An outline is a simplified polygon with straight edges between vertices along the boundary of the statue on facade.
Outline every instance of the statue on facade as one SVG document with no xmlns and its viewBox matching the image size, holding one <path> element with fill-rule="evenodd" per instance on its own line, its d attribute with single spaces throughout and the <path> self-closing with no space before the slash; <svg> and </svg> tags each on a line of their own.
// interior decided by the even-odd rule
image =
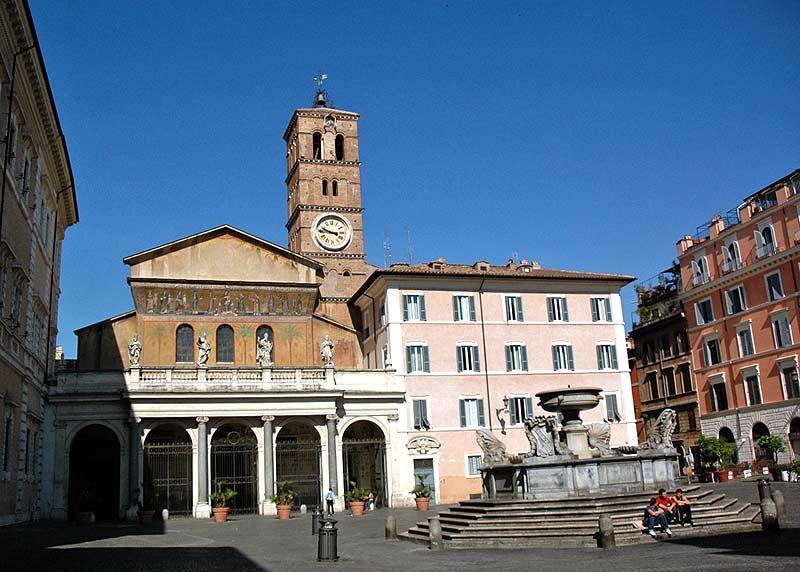
<svg viewBox="0 0 800 572">
<path fill-rule="evenodd" d="M 320 352 L 322 359 L 323 365 L 326 367 L 334 367 L 334 345 L 329 335 L 326 335 L 321 343 L 320 348 Z"/>
<path fill-rule="evenodd" d="M 155 309 L 155 296 L 152 290 L 149 290 L 146 296 L 146 310 L 145 308 L 146 313 L 154 313 Z"/>
<path fill-rule="evenodd" d="M 530 451 L 522 456 L 529 457 L 546 457 L 556 455 L 555 440 L 556 442 L 555 433 L 556 421 L 555 416 L 542 416 L 529 417 L 524 420 L 524 425 L 527 438 L 530 444 Z"/>
<path fill-rule="evenodd" d="M 245 298 L 243 294 L 239 293 L 237 297 L 236 304 L 236 315 L 244 315 L 246 310 L 245 309 Z"/>
<path fill-rule="evenodd" d="M 483 453 L 483 464 L 488 465 L 498 463 L 504 463 L 508 461 L 506 451 L 506 446 L 492 433 L 484 429 L 478 429 L 476 432 L 476 440 Z"/>
<path fill-rule="evenodd" d="M 253 307 L 253 315 L 260 315 L 260 300 L 258 296 L 254 294 L 251 298 L 251 300 Z"/>
<path fill-rule="evenodd" d="M 225 290 L 222 297 L 220 299 L 220 309 L 221 313 L 231 313 L 232 309 L 232 299 L 229 290 Z"/>
<path fill-rule="evenodd" d="M 588 442 L 589 446 L 597 451 L 601 457 L 603 457 L 611 455 L 611 449 L 610 445 L 611 435 L 611 426 L 607 423 L 586 424 Z"/>
<path fill-rule="evenodd" d="M 202 332 L 200 336 L 197 341 L 198 353 L 198 363 L 197 361 L 199 367 L 207 367 L 208 362 L 210 355 L 211 349 L 211 345 L 208 340 L 205 332 Z"/>
<path fill-rule="evenodd" d="M 648 434 L 648 439 L 646 445 L 642 448 L 655 449 L 662 449 L 674 447 L 671 437 L 675 429 L 677 414 L 673 409 L 667 408 L 660 413 L 652 429 Z"/>
<path fill-rule="evenodd" d="M 175 312 L 179 314 L 184 312 L 186 303 L 186 299 L 184 294 L 182 291 L 178 291 L 175 300 Z"/>
<path fill-rule="evenodd" d="M 264 332 L 263 336 L 257 340 L 257 360 L 261 367 L 270 367 L 274 365 L 271 356 L 273 347 L 273 343 L 269 338 L 268 333 Z"/>
<path fill-rule="evenodd" d="M 128 347 L 130 367 L 139 367 L 140 363 L 140 356 L 142 348 L 142 344 L 139 340 L 138 335 L 134 335 Z"/>
<path fill-rule="evenodd" d="M 192 312 L 195 314 L 199 313 L 200 309 L 200 298 L 197 291 L 194 291 L 192 297 Z"/>
</svg>

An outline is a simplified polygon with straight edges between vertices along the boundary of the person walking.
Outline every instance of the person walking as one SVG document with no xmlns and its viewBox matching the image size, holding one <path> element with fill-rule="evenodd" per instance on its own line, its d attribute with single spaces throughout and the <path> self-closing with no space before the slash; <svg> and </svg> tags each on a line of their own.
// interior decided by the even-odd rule
<svg viewBox="0 0 800 572">
<path fill-rule="evenodd" d="M 325 496 L 326 506 L 326 513 L 330 516 L 334 515 L 334 505 L 336 500 L 336 496 L 331 487 L 329 489 Z"/>
</svg>

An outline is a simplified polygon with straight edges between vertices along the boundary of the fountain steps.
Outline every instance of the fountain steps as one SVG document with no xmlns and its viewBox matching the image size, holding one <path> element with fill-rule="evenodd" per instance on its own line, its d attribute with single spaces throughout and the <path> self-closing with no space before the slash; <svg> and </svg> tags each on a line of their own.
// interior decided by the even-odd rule
<svg viewBox="0 0 800 572">
<path fill-rule="evenodd" d="M 536 501 L 521 501 L 483 500 L 465 501 L 441 513 L 440 518 L 445 543 L 452 548 L 471 548 L 501 546 L 533 547 L 546 546 L 596 546 L 597 520 L 601 513 L 611 514 L 618 544 L 629 544 L 651 539 L 635 528 L 632 523 L 641 521 L 643 507 L 653 494 L 628 494 L 600 499 L 595 498 Z M 759 515 L 758 506 L 694 487 L 687 487 L 688 496 L 693 502 L 694 527 L 673 526 L 674 537 L 685 537 L 730 530 L 744 530 L 758 528 L 754 521 Z M 421 522 L 401 535 L 402 539 L 420 542 L 428 542 L 428 522 Z"/>
</svg>

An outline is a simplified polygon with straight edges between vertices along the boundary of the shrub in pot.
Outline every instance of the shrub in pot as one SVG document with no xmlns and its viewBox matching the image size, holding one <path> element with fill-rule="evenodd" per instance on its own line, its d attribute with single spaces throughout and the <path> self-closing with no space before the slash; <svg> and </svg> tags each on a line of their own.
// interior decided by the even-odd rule
<svg viewBox="0 0 800 572">
<path fill-rule="evenodd" d="M 780 436 L 772 435 L 761 436 L 757 441 L 757 445 L 771 455 L 773 464 L 777 464 L 777 459 L 778 453 L 786 452 L 786 441 Z M 780 477 L 780 473 L 774 475 L 776 479 Z"/>
<path fill-rule="evenodd" d="M 720 439 L 718 437 L 701 435 L 698 440 L 697 443 L 704 461 L 710 465 L 712 470 L 720 482 L 726 482 L 728 479 L 728 470 L 721 471 L 719 470 L 721 463 L 730 463 L 733 459 L 735 451 L 735 445 Z"/>
<path fill-rule="evenodd" d="M 420 483 L 413 488 L 410 492 L 415 495 L 415 500 L 417 511 L 427 511 L 429 507 L 432 490 L 428 487 L 420 479 Z"/>
<path fill-rule="evenodd" d="M 363 516 L 365 504 L 369 498 L 371 493 L 369 489 L 357 487 L 355 482 L 351 482 L 350 487 L 346 494 L 346 496 L 352 516 Z"/>
<path fill-rule="evenodd" d="M 291 481 L 280 481 L 276 483 L 276 494 L 271 497 L 271 501 L 276 504 L 279 520 L 290 520 L 292 505 L 296 495 L 295 491 L 291 490 Z"/>
<path fill-rule="evenodd" d="M 217 523 L 223 523 L 227 521 L 230 510 L 229 503 L 238 493 L 230 488 L 223 488 L 224 482 L 225 481 L 215 481 L 215 491 L 208 496 L 212 502 L 212 512 Z"/>
</svg>

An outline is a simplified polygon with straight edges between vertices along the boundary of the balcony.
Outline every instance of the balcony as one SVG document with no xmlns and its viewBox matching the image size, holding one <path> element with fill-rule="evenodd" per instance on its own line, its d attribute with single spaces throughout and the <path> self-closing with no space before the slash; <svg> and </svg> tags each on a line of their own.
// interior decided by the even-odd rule
<svg viewBox="0 0 800 572">
<path fill-rule="evenodd" d="M 756 248 L 756 258 L 759 259 L 765 258 L 776 254 L 779 250 L 775 244 L 771 243 L 768 243 L 763 245 Z"/>
<path fill-rule="evenodd" d="M 723 262 L 722 267 L 723 274 L 727 274 L 733 272 L 742 268 L 743 264 L 741 260 L 737 258 L 733 259 L 730 259 Z"/>
<path fill-rule="evenodd" d="M 699 286 L 707 283 L 711 281 L 711 276 L 707 273 L 694 274 L 692 280 L 693 286 Z"/>
</svg>

